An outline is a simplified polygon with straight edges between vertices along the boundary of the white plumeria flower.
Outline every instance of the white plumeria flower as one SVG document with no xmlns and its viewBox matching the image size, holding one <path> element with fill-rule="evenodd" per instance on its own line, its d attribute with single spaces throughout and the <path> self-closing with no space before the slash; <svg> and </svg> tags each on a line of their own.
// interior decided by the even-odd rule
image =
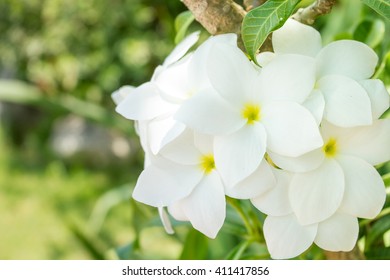
<svg viewBox="0 0 390 280">
<path fill-rule="evenodd" d="M 168 101 L 162 98 L 160 90 L 156 81 L 163 73 L 173 67 L 182 67 L 188 64 L 188 58 L 182 58 L 199 38 L 199 33 L 197 32 L 187 37 L 179 44 L 165 60 L 163 65 L 156 67 L 151 81 L 143 84 L 136 88 L 123 87 L 117 91 L 126 96 L 117 106 L 116 111 L 128 119 L 143 122 L 147 130 L 144 134 L 149 136 L 147 141 L 140 141 L 151 146 L 151 151 L 156 154 L 164 142 L 169 142 L 169 139 L 164 140 L 168 133 L 170 133 L 169 138 L 173 139 L 183 131 L 185 126 L 174 121 L 170 117 L 177 109 L 179 105 Z M 159 124 L 153 126 L 154 121 Z"/>
<path fill-rule="evenodd" d="M 244 54 L 236 47 L 228 45 L 216 44 L 211 53 L 208 68 L 209 79 L 214 88 L 202 91 L 184 103 L 175 116 L 179 120 L 195 130 L 207 134 L 215 135 L 214 146 L 215 162 L 227 186 L 233 186 L 246 178 L 256 170 L 262 161 L 266 148 L 277 153 L 290 156 L 298 156 L 323 145 L 316 121 L 309 111 L 299 104 L 309 95 L 314 83 L 314 65 L 311 60 L 293 55 L 285 57 L 287 63 L 283 64 L 283 60 L 275 59 L 270 67 L 262 73 L 252 65 Z M 294 65 L 296 61 L 301 66 L 298 72 L 285 70 L 280 65 Z"/>
<path fill-rule="evenodd" d="M 224 187 L 220 176 L 215 167 L 212 145 L 212 138 L 208 136 L 197 135 L 196 138 L 191 130 L 186 129 L 180 136 L 161 150 L 161 156 L 152 156 L 149 164 L 139 177 L 133 193 L 133 198 L 146 204 L 157 207 L 172 207 L 181 210 L 171 211 L 174 217 L 190 221 L 195 228 L 211 238 L 214 238 L 223 224 L 225 218 L 226 206 Z M 167 225 L 167 219 L 163 216 L 164 220 Z"/>
<path fill-rule="evenodd" d="M 290 203 L 300 223 L 304 225 L 321 221 L 328 218 L 338 209 L 353 216 L 370 219 L 375 217 L 381 209 L 386 198 L 384 183 L 379 174 L 373 166 L 390 160 L 390 119 L 376 121 L 370 126 L 357 127 L 348 129 L 336 127 L 328 123 L 323 123 L 321 129 L 324 140 L 324 146 L 302 161 L 311 162 L 316 168 L 308 172 L 296 173 L 291 180 L 289 191 Z"/>
<path fill-rule="evenodd" d="M 120 114 L 129 119 L 141 121 L 147 121 L 147 142 L 150 146 L 152 154 L 158 154 L 159 150 L 180 135 L 185 130 L 185 125 L 177 120 L 173 119 L 173 114 L 180 108 L 181 103 L 199 91 L 210 86 L 205 69 L 205 63 L 208 59 L 209 51 L 216 42 L 235 45 L 236 43 L 236 35 L 232 34 L 222 35 L 211 37 L 206 41 L 192 54 L 182 57 L 196 41 L 198 37 L 198 33 L 194 33 L 177 46 L 171 55 L 167 58 L 162 66 L 157 67 L 151 81 L 142 85 L 128 94 L 125 100 L 119 104 L 116 110 Z"/>
<path fill-rule="evenodd" d="M 274 259 L 286 259 L 295 257 L 302 253 L 310 247 L 313 242 L 321 248 L 328 251 L 351 251 L 354 247 L 358 238 L 359 226 L 357 218 L 340 212 L 338 212 L 327 219 L 319 223 L 303 226 L 299 223 L 294 214 L 290 214 L 285 216 L 268 216 L 265 220 L 263 228 L 267 246 L 271 256 Z"/>
<path fill-rule="evenodd" d="M 324 221 L 307 225 L 300 224 L 289 202 L 289 184 L 293 174 L 282 170 L 273 170 L 277 176 L 278 183 L 276 187 L 250 201 L 260 210 L 268 215 L 265 220 L 263 228 L 267 246 L 272 258 L 277 259 L 285 259 L 295 257 L 302 253 L 310 247 L 313 242 L 323 249 L 330 251 L 351 251 L 357 242 L 359 227 L 357 217 L 338 211 Z"/>
<path fill-rule="evenodd" d="M 373 111 L 370 104 L 373 96 L 389 103 L 389 96 L 380 80 L 367 80 L 373 75 L 378 58 L 375 52 L 365 44 L 351 40 L 342 40 L 333 42 L 322 48 L 321 37 L 318 31 L 313 28 L 293 20 L 289 19 L 283 27 L 273 33 L 273 43 L 274 53 L 263 53 L 258 56 L 259 63 L 266 66 L 277 57 L 286 54 L 296 54 L 314 58 L 316 65 L 316 86 L 308 106 L 317 117 L 322 117 L 335 125 L 342 127 L 350 127 L 371 124 L 373 119 L 378 117 L 377 112 Z"/>
<path fill-rule="evenodd" d="M 289 258 L 297 256 L 308 248 L 314 242 L 323 249 L 333 251 L 350 251 L 356 242 L 358 231 L 357 217 L 372 219 L 381 211 L 386 198 L 385 186 L 381 177 L 374 167 L 372 166 L 390 160 L 390 119 L 374 121 L 373 125 L 351 128 L 340 128 L 324 122 L 321 128 L 325 144 L 322 148 L 296 159 L 296 166 L 291 159 L 284 165 L 297 169 L 311 165 L 315 168 L 309 172 L 295 173 L 279 170 L 274 171 L 277 175 L 277 183 L 276 187 L 251 200 L 254 206 L 268 215 L 264 225 L 264 232 L 269 250 L 273 258 Z"/>
</svg>

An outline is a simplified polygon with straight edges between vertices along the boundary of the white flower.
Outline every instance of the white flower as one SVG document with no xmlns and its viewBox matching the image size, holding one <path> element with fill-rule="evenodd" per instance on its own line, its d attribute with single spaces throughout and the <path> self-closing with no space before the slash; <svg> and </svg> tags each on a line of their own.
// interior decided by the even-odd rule
<svg viewBox="0 0 390 280">
<path fill-rule="evenodd" d="M 212 138 L 208 136 L 198 135 L 194 136 L 192 130 L 186 129 L 179 137 L 164 147 L 160 152 L 162 156 L 151 156 L 150 163 L 140 175 L 133 193 L 133 198 L 146 204 L 157 207 L 168 207 L 173 216 L 181 220 L 189 220 L 194 227 L 209 237 L 214 238 L 223 224 L 225 217 L 226 206 L 225 197 L 224 186 L 215 167 L 212 145 Z M 181 216 L 177 215 L 179 211 Z"/>
<path fill-rule="evenodd" d="M 268 63 L 279 56 L 289 54 L 301 55 L 315 59 L 316 67 L 316 84 L 310 107 L 314 115 L 320 116 L 337 126 L 348 127 L 372 124 L 373 119 L 378 118 L 380 114 L 389 105 L 389 96 L 382 82 L 378 80 L 368 80 L 374 72 L 378 59 L 374 51 L 363 43 L 351 40 L 342 40 L 333 42 L 322 48 L 321 37 L 318 31 L 313 28 L 300 23 L 294 20 L 288 20 L 283 27 L 273 33 L 273 45 L 275 54 L 265 53 L 259 55 L 259 62 L 267 67 Z M 377 100 L 381 100 L 378 104 Z"/>
<path fill-rule="evenodd" d="M 246 178 L 256 170 L 260 164 L 266 149 L 288 156 L 298 156 L 321 146 L 322 142 L 316 121 L 309 111 L 299 104 L 308 96 L 314 84 L 314 65 L 311 59 L 307 59 L 293 55 L 282 58 L 289 62 L 293 61 L 300 65 L 299 71 L 291 72 L 289 68 L 282 68 L 283 60 L 275 59 L 270 67 L 261 73 L 255 68 L 238 48 L 230 45 L 215 44 L 211 52 L 208 68 L 209 79 L 214 89 L 209 89 L 202 91 L 184 103 L 175 115 L 176 118 L 195 130 L 204 133 L 216 136 L 214 142 L 215 161 L 225 183 L 229 186 L 233 186 Z"/>
<path fill-rule="evenodd" d="M 296 173 L 277 170 L 277 183 L 276 187 L 261 195 L 251 200 L 254 206 L 269 215 L 264 225 L 264 232 L 269 250 L 273 258 L 290 258 L 296 256 L 305 250 L 314 242 L 323 249 L 333 251 L 348 251 L 352 249 L 356 241 L 358 232 L 357 217 L 364 218 L 374 218 L 380 211 L 386 199 L 385 187 L 382 178 L 373 166 L 380 163 L 390 160 L 390 119 L 376 120 L 371 126 L 366 126 L 350 128 L 342 128 L 334 126 L 326 122 L 322 124 L 321 130 L 325 144 L 322 148 L 298 158 L 277 158 L 276 164 L 282 163 L 285 169 L 290 169 Z"/>
<path fill-rule="evenodd" d="M 163 64 L 155 69 L 153 76 L 151 81 L 143 84 L 137 88 L 123 87 L 117 92 L 126 97 L 117 106 L 116 111 L 128 119 L 142 122 L 145 127 L 144 140 L 141 136 L 141 142 L 149 146 L 151 151 L 156 155 L 163 144 L 178 136 L 184 130 L 185 126 L 172 120 L 171 116 L 177 109 L 179 105 L 165 100 L 161 95 L 161 90 L 155 81 L 168 70 L 169 72 L 171 68 L 184 68 L 188 63 L 188 58 L 182 58 L 198 39 L 200 33 L 193 33 L 180 43 L 165 60 Z M 113 97 L 116 96 L 114 92 Z"/>
<path fill-rule="evenodd" d="M 161 66 L 157 67 L 151 81 L 142 85 L 135 89 L 117 106 L 116 111 L 128 119 L 147 122 L 145 135 L 148 137 L 146 142 L 153 154 L 157 154 L 161 148 L 181 134 L 185 130 L 185 125 L 173 119 L 173 115 L 178 109 L 183 101 L 195 94 L 200 90 L 210 86 L 207 77 L 204 63 L 208 58 L 209 51 L 216 42 L 227 44 L 236 44 L 236 36 L 233 34 L 221 35 L 212 37 L 205 42 L 192 54 L 182 57 L 196 41 L 198 37 L 198 33 L 194 33 L 179 44 Z"/>
<path fill-rule="evenodd" d="M 329 218 L 319 223 L 302 226 L 297 220 L 294 214 L 290 214 L 285 216 L 268 216 L 265 220 L 263 228 L 267 246 L 272 258 L 275 259 L 285 259 L 295 257 L 307 250 L 313 242 L 323 249 L 330 251 L 351 251 L 355 245 L 358 237 L 359 226 L 357 218 L 346 214 L 337 212 Z"/>
</svg>

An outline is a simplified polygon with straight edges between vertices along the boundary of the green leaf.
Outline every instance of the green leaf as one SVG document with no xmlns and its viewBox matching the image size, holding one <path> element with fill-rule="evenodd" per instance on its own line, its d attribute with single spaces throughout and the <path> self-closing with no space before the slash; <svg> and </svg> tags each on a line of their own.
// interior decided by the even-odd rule
<svg viewBox="0 0 390 280">
<path fill-rule="evenodd" d="M 73 234 L 84 247 L 86 250 L 94 259 L 99 260 L 103 260 L 107 259 L 105 254 L 104 252 L 103 245 L 100 240 L 96 237 L 87 232 L 87 231 L 80 226 L 73 222 L 69 221 L 68 223 L 68 227 Z"/>
<path fill-rule="evenodd" d="M 190 25 L 194 20 L 195 19 L 193 15 L 190 11 L 184 11 L 176 17 L 174 25 L 175 25 L 176 34 L 175 39 L 175 44 L 178 44 L 185 36 L 185 34 L 187 30 Z"/>
<path fill-rule="evenodd" d="M 385 184 L 385 186 L 390 186 L 390 173 L 388 173 L 384 175 L 383 174 L 382 178 Z"/>
<path fill-rule="evenodd" d="M 204 235 L 198 231 L 192 228 L 191 228 L 187 235 L 183 248 L 180 258 L 182 260 L 196 260 L 207 259 L 208 251 L 208 238 Z"/>
<path fill-rule="evenodd" d="M 99 231 L 110 209 L 119 204 L 125 201 L 129 201 L 131 197 L 131 185 L 127 184 L 120 187 L 112 189 L 108 191 L 101 196 L 96 203 L 91 215 L 88 223 L 91 230 L 95 232 Z"/>
<path fill-rule="evenodd" d="M 386 215 L 375 222 L 371 229 L 369 231 L 367 235 L 365 247 L 368 249 L 370 248 L 372 244 L 373 244 L 381 238 L 383 238 L 383 234 L 388 231 L 390 230 L 390 215 Z"/>
<path fill-rule="evenodd" d="M 17 80 L 12 80 L 0 79 L 0 101 L 3 101 L 22 104 L 30 104 L 42 107 L 49 110 L 59 111 L 58 110 L 70 112 L 77 115 L 105 125 L 109 127 L 116 127 L 126 132 L 131 135 L 134 135 L 134 131 L 128 121 L 117 114 L 113 114 L 112 109 L 110 110 L 97 104 L 82 100 L 70 94 L 60 94 L 51 97 L 45 96 L 43 92 L 41 92 L 39 88 L 25 82 Z"/>
<path fill-rule="evenodd" d="M 256 55 L 257 51 L 271 32 L 281 27 L 288 18 L 290 17 L 300 0 L 270 0 L 262 5 L 248 12 L 243 21 L 242 26 L 242 36 L 244 44 L 248 54 L 253 61 L 257 64 Z"/>
<path fill-rule="evenodd" d="M 374 10 L 388 20 L 390 20 L 390 2 L 387 0 L 362 0 L 362 2 Z"/>
<path fill-rule="evenodd" d="M 245 251 L 248 247 L 250 245 L 251 241 L 247 240 L 244 240 L 235 247 L 229 253 L 226 257 L 225 259 L 230 260 L 237 260 L 241 259 L 242 256 Z"/>
<path fill-rule="evenodd" d="M 369 251 L 365 253 L 365 256 L 368 258 L 366 259 L 377 260 L 389 260 L 390 258 L 390 247 L 386 247 L 384 248 L 376 248 Z"/>
<path fill-rule="evenodd" d="M 121 247 L 115 249 L 115 252 L 119 259 L 122 260 L 127 260 L 134 259 L 134 252 L 133 254 L 134 248 L 133 243 L 129 243 L 129 244 L 121 246 Z"/>
<path fill-rule="evenodd" d="M 16 103 L 27 104 L 33 103 L 41 101 L 42 97 L 41 92 L 37 88 L 22 81 L 14 80 L 8 80 L 0 79 L 0 101 L 4 101 Z"/>
<path fill-rule="evenodd" d="M 376 20 L 365 20 L 360 23 L 355 30 L 353 36 L 354 39 L 364 43 L 368 45 L 372 48 L 374 48 L 378 46 L 383 40 L 385 35 L 385 24 L 382 20 L 378 19 L 374 19 Z"/>
</svg>

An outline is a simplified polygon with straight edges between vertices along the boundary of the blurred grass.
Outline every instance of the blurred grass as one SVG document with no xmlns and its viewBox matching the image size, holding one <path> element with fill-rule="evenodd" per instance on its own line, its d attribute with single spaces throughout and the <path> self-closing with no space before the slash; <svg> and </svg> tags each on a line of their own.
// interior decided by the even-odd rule
<svg viewBox="0 0 390 280">
<path fill-rule="evenodd" d="M 85 250 L 67 227 L 67 221 L 83 224 L 87 222 L 93 206 L 100 195 L 112 187 L 109 176 L 103 172 L 82 169 L 69 171 L 61 161 L 57 160 L 50 161 L 46 165 L 26 164 L 29 155 L 23 154 L 16 150 L 5 141 L 4 133 L 0 132 L 0 211 L 1 215 L 0 224 L 0 259 L 88 259 L 92 256 Z M 128 203 L 124 202 L 114 207 L 105 222 L 110 227 L 110 232 L 102 231 L 102 238 L 106 244 L 115 244 L 127 242 L 132 238 L 132 232 L 128 222 L 130 216 Z"/>
<path fill-rule="evenodd" d="M 118 258 L 112 248 L 132 242 L 136 236 L 132 225 L 132 209 L 129 198 L 113 205 L 108 211 L 100 228 L 93 230 L 89 227 L 91 215 L 99 199 L 108 192 L 120 189 L 112 187 L 125 179 L 117 179 L 109 172 L 97 169 L 87 169 L 67 166 L 58 159 L 46 159 L 47 163 L 38 163 L 34 154 L 41 152 L 37 149 L 31 154 L 25 153 L 23 149 L 18 150 L 8 144 L 4 132 L 0 130 L 0 187 L 0 259 L 88 259 L 103 258 L 114 259 Z M 173 259 L 180 255 L 181 243 L 176 239 L 166 234 L 161 226 L 153 225 L 143 230 L 140 247 L 145 249 L 143 255 L 135 255 L 136 258 L 153 258 Z M 140 170 L 135 170 L 133 175 L 125 176 L 129 179 L 137 175 Z M 84 242 L 83 238 L 88 239 L 92 249 Z M 132 189 L 127 185 L 129 194 Z"/>
</svg>

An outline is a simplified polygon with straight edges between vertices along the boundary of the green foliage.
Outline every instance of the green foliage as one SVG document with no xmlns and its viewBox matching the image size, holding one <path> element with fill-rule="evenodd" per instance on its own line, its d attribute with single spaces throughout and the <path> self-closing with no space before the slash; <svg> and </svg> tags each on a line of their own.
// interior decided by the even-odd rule
<svg viewBox="0 0 390 280">
<path fill-rule="evenodd" d="M 366 44 L 372 48 L 376 48 L 383 40 L 385 35 L 385 23 L 380 19 L 374 19 L 372 20 L 365 20 L 360 23 L 356 28 L 353 34 L 353 38 L 358 41 L 360 41 Z"/>
<path fill-rule="evenodd" d="M 184 11 L 176 17 L 175 22 L 175 27 L 176 33 L 175 40 L 175 44 L 178 44 L 185 36 L 187 30 L 190 25 L 194 20 L 195 19 L 193 15 L 190 11 Z"/>
<path fill-rule="evenodd" d="M 80 168 L 75 163 L 65 164 L 48 152 L 50 130 L 55 119 L 63 115 L 71 113 L 126 133 L 134 141 L 138 141 L 130 123 L 116 114 L 110 96 L 112 91 L 125 84 L 137 85 L 149 80 L 156 65 L 160 64 L 176 43 L 184 38 L 189 28 L 195 27 L 194 18 L 179 1 L 159 1 L 39 0 L 20 1 L 4 0 L 0 2 L 0 31 L 2 35 L 0 42 L 0 101 L 28 105 L 44 113 L 44 121 L 27 133 L 23 144 L 16 149 L 7 130 L 0 129 L 0 186 L 2 190 L 0 228 L 8 229 L 0 232 L 0 258 L 30 259 L 83 259 L 87 258 L 152 259 L 270 259 L 261 229 L 265 217 L 246 201 L 233 201 L 228 205 L 226 221 L 221 231 L 215 239 L 210 239 L 193 229 L 189 223 L 173 221 L 175 235 L 165 234 L 156 209 L 130 200 L 131 189 L 142 167 L 142 158 L 117 170 Z M 380 57 L 380 63 L 374 77 L 381 78 L 390 89 L 390 21 L 379 18 L 377 12 L 389 20 L 389 1 L 362 1 L 340 0 L 330 14 L 316 19 L 315 27 L 321 32 L 325 44 L 340 38 L 356 39 L 370 45 Z M 270 33 L 280 27 L 293 12 L 299 0 L 269 0 L 263 5 L 249 12 L 243 23 L 244 42 L 249 55 L 256 63 L 256 52 Z M 389 194 L 384 209 L 375 220 L 360 220 L 361 232 L 359 242 L 366 259 L 390 259 L 389 220 L 390 203 Z M 323 250 L 314 245 L 302 255 L 302 259 L 324 259 Z M 390 186 L 390 165 L 380 166 L 386 186 Z M 390 110 L 383 116 L 390 117 Z M 27 231 L 30 238 L 24 238 Z M 366 7 L 363 2 L 375 10 Z"/>
<path fill-rule="evenodd" d="M 271 32 L 281 27 L 293 12 L 296 6 L 301 0 L 270 0 L 262 5 L 250 11 L 245 17 L 242 24 L 242 36 L 245 47 L 250 58 L 257 64 L 256 55 L 257 51 Z"/>
<path fill-rule="evenodd" d="M 106 258 L 103 247 L 97 239 L 92 235 L 87 233 L 87 231 L 79 226 L 75 224 L 69 223 L 69 228 L 74 235 L 81 243 L 91 255 L 93 258 L 98 260 L 102 260 L 106 259 Z"/>
<path fill-rule="evenodd" d="M 182 252 L 180 256 L 181 261 L 182 260 L 196 260 L 207 259 L 208 251 L 208 238 L 204 235 L 198 231 L 194 229 L 191 229 L 187 235 L 184 243 Z"/>
<path fill-rule="evenodd" d="M 0 79 L 0 101 L 11 102 L 21 104 L 32 104 L 45 109 L 46 110 L 55 111 L 70 112 L 88 119 L 105 125 L 109 127 L 114 127 L 132 135 L 134 135 L 134 131 L 127 121 L 117 115 L 112 114 L 112 112 L 101 105 L 86 101 L 71 95 L 55 95 L 51 97 L 46 97 L 42 91 L 30 84 L 17 80 L 6 80 Z"/>
<path fill-rule="evenodd" d="M 383 243 L 383 236 L 386 232 L 390 230 L 390 214 L 388 214 L 376 221 L 375 222 L 369 231 L 366 238 L 365 242 L 365 247 L 368 248 L 374 247 L 371 245 L 375 245 L 375 242 Z"/>
<path fill-rule="evenodd" d="M 369 250 L 366 254 L 367 259 L 376 260 L 389 260 L 390 258 L 390 247 L 386 247 L 388 248 L 376 248 Z"/>
<path fill-rule="evenodd" d="M 387 0 L 362 0 L 362 2 L 373 9 L 388 20 L 390 20 L 390 2 Z"/>
<path fill-rule="evenodd" d="M 152 2 L 137 0 L 128 1 L 124 0 L 112 1 L 88 0 L 83 1 L 71 0 L 38 0 L 25 1 L 3 0 L 0 4 L 0 30 L 2 37 L 0 44 L 0 69 L 4 69 L 7 77 L 25 80 L 37 86 L 48 96 L 70 93 L 82 99 L 96 103 L 111 104 L 110 93 L 121 85 L 128 84 L 138 85 L 150 77 L 154 67 L 163 60 L 173 46 L 174 30 L 173 21 L 175 16 L 185 9 L 179 1 L 160 2 Z"/>
</svg>

